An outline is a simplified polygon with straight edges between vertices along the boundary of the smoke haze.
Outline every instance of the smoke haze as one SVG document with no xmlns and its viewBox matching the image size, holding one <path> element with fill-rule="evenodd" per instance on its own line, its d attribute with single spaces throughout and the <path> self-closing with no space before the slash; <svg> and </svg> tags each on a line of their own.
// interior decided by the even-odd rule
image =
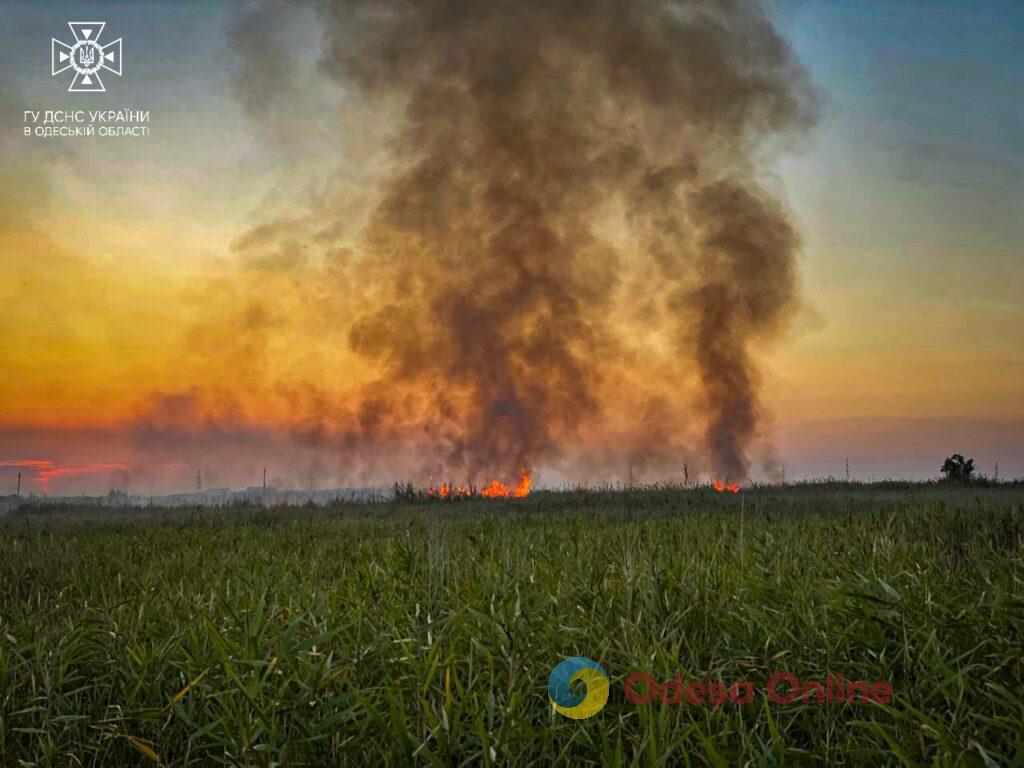
<svg viewBox="0 0 1024 768">
<path fill-rule="evenodd" d="M 303 207 L 286 216 L 272 214 L 234 244 L 241 267 L 197 299 L 205 315 L 196 327 L 194 352 L 220 356 L 222 367 L 276 398 L 297 441 L 335 453 L 350 478 L 364 482 L 447 476 L 476 482 L 514 478 L 522 467 L 550 466 L 569 479 L 677 478 L 682 466 L 738 480 L 747 476 L 762 417 L 755 350 L 783 333 L 797 302 L 797 234 L 764 182 L 764 160 L 812 120 L 813 95 L 800 65 L 756 4 L 726 0 L 694 2 L 557 0 L 324 2 L 314 6 L 322 41 L 319 68 L 338 95 L 338 105 L 317 115 L 308 96 L 295 101 L 296 112 L 317 123 L 318 142 L 329 120 L 344 160 L 318 183 Z M 272 38 L 280 3 L 268 3 L 242 17 L 231 38 L 253 82 L 277 82 L 296 67 Z M 322 339 L 313 364 L 289 365 L 288 338 L 311 333 Z M 240 95 L 256 117 L 262 103 L 247 91 Z"/>
</svg>

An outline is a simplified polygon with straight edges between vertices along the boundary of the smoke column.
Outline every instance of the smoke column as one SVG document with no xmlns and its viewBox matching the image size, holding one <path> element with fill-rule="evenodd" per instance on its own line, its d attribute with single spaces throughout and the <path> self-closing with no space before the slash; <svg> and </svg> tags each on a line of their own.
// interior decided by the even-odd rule
<svg viewBox="0 0 1024 768">
<path fill-rule="evenodd" d="M 346 326 L 347 345 L 373 374 L 329 405 L 297 405 L 305 438 L 329 441 L 379 467 L 411 461 L 419 473 L 471 479 L 514 478 L 520 468 L 546 464 L 583 472 L 628 459 L 655 471 L 678 471 L 684 457 L 720 477 L 744 479 L 762 414 L 753 351 L 781 335 L 796 305 L 798 236 L 757 171 L 767 155 L 812 121 L 813 95 L 800 65 L 757 5 L 739 0 L 491 0 L 347 0 L 316 5 L 323 41 L 320 68 L 344 93 L 361 131 L 379 130 L 387 169 L 367 198 L 365 219 L 352 243 L 330 249 L 319 290 L 354 308 Z M 350 210 L 320 203 L 311 243 L 324 242 L 346 226 Z"/>
</svg>

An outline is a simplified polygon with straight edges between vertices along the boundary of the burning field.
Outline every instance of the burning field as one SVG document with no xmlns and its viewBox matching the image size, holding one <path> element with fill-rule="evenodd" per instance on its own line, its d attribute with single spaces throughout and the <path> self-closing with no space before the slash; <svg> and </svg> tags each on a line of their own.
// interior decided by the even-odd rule
<svg viewBox="0 0 1024 768">
<path fill-rule="evenodd" d="M 523 498 L 529 495 L 532 481 L 529 471 L 524 469 L 520 473 L 519 481 L 513 486 L 494 480 L 479 489 L 472 485 L 456 485 L 454 483 L 430 484 L 427 494 L 428 498 L 445 499 L 472 498 L 478 495 L 485 498 Z"/>
<path fill-rule="evenodd" d="M 218 354 L 189 393 L 188 419 L 224 434 L 223 418 L 272 418 L 301 451 L 314 451 L 322 471 L 337 483 L 371 485 L 407 479 L 426 489 L 434 478 L 452 478 L 437 494 L 476 486 L 482 495 L 522 494 L 520 467 L 572 483 L 677 480 L 684 460 L 701 476 L 743 482 L 755 464 L 763 476 L 773 473 L 772 448 L 763 427 L 756 354 L 784 333 L 798 303 L 798 236 L 771 182 L 771 159 L 814 118 L 814 97 L 804 72 L 770 22 L 752 2 L 706 2 L 535 0 L 504 4 L 435 0 L 413 3 L 383 1 L 320 3 L 314 19 L 322 41 L 319 70 L 339 96 L 326 141 L 342 151 L 339 165 L 309 202 L 264 220 L 234 242 L 237 267 L 208 289 L 191 340 L 191 355 Z M 282 13 L 270 4 L 241 19 L 232 39 L 248 74 L 273 79 L 290 62 L 273 37 Z M 188 430 L 161 410 L 162 398 L 138 416 L 158 450 L 160 430 Z M 243 104 L 263 118 L 286 107 L 241 84 Z"/>
<path fill-rule="evenodd" d="M 28 392 L 40 416 L 22 432 L 0 430 L 0 458 L 14 462 L 50 462 L 53 471 L 24 470 L 31 491 L 191 488 L 198 470 L 222 486 L 246 487 L 266 465 L 280 487 L 388 487 L 398 480 L 426 490 L 440 482 L 486 495 L 523 494 L 520 469 L 529 468 L 532 485 L 678 482 L 685 463 L 696 481 L 770 479 L 776 468 L 761 392 L 760 360 L 786 332 L 800 306 L 798 257 L 801 245 L 776 174 L 778 160 L 816 119 L 816 95 L 800 62 L 757 3 L 747 0 L 526 0 L 494 3 L 472 0 L 265 2 L 243 5 L 230 17 L 229 48 L 236 70 L 231 92 L 273 164 L 267 189 L 244 224 L 233 225 L 229 253 L 211 254 L 172 298 L 150 274 L 134 305 L 151 308 L 159 344 L 137 337 L 81 356 L 97 367 L 123 349 L 146 350 L 143 368 L 113 394 L 97 389 L 93 404 L 55 416 Z M 35 232 L 51 259 L 59 248 Z"/>
<path fill-rule="evenodd" d="M 99 0 L 93 21 L 66 22 L 62 3 L 6 3 L 0 107 L 16 120 L 0 136 L 0 614 L 0 767 L 567 766 L 862 766 L 1024 768 L 1024 481 L 1006 480 L 1020 470 L 1024 311 L 1012 287 L 1021 264 L 1019 113 L 1021 3 L 806 3 L 787 0 L 259 0 L 177 3 Z M 111 90 L 85 76 L 74 51 L 97 51 Z M 52 36 L 63 23 L 74 32 L 74 48 Z"/>
</svg>

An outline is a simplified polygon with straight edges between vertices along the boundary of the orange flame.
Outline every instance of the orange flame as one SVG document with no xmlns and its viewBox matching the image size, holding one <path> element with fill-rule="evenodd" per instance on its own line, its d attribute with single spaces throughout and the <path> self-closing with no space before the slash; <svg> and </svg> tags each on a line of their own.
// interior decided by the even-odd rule
<svg viewBox="0 0 1024 768">
<path fill-rule="evenodd" d="M 518 482 L 514 487 L 508 484 L 493 480 L 478 492 L 480 496 L 491 498 L 523 498 L 529 495 L 532 482 L 529 471 L 523 468 Z M 427 490 L 427 497 L 434 499 L 446 499 L 469 498 L 474 497 L 478 493 L 473 485 L 456 485 L 450 482 L 437 485 L 432 480 Z"/>
<path fill-rule="evenodd" d="M 728 491 L 734 493 L 739 493 L 740 489 L 740 485 L 727 481 L 724 483 L 718 480 L 713 480 L 712 487 L 718 492 Z"/>
<path fill-rule="evenodd" d="M 456 485 L 452 483 L 445 483 L 435 486 L 432 481 L 428 489 L 428 497 L 433 498 L 445 499 L 452 498 L 467 498 L 473 496 L 473 490 L 471 486 L 465 485 Z"/>
<path fill-rule="evenodd" d="M 514 488 L 509 485 L 493 479 L 489 484 L 480 491 L 481 495 L 490 498 L 504 498 L 508 497 L 523 498 L 529 495 L 532 481 L 529 472 L 523 468 L 519 481 Z"/>
<path fill-rule="evenodd" d="M 496 497 L 505 497 L 509 496 L 510 490 L 509 486 L 496 480 L 493 480 L 481 490 L 481 495 L 487 497 L 495 498 Z"/>
</svg>

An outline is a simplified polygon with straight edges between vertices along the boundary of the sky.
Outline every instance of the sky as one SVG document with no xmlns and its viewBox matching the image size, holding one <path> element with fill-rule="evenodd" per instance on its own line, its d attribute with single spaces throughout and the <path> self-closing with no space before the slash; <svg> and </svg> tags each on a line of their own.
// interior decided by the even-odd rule
<svg viewBox="0 0 1024 768">
<path fill-rule="evenodd" d="M 338 474 L 314 448 L 281 442 L 295 419 L 288 383 L 317 378 L 339 388 L 366 376 L 347 347 L 342 307 L 336 328 L 328 316 L 309 319 L 298 342 L 265 335 L 266 349 L 221 345 L 222 327 L 238 321 L 227 298 L 239 292 L 238 255 L 268 216 L 293 217 L 323 193 L 337 164 L 356 149 L 335 142 L 328 119 L 346 98 L 316 74 L 317 31 L 312 13 L 297 6 L 256 56 L 277 56 L 278 44 L 297 53 L 288 79 L 262 81 L 240 53 L 240 25 L 258 6 L 199 2 L 5 2 L 0 42 L 0 371 L 0 494 L 12 492 L 20 471 L 23 493 L 103 492 L 114 486 L 143 494 L 190 489 L 198 466 L 214 485 L 256 485 L 265 465 L 279 486 L 304 487 L 337 484 Z M 800 233 L 801 306 L 785 339 L 756 352 L 764 385 L 765 438 L 789 479 L 844 475 L 847 458 L 853 478 L 934 477 L 944 457 L 957 451 L 974 457 L 982 473 L 1024 477 L 1024 33 L 1024 5 L 1016 2 L 774 1 L 765 9 L 808 72 L 819 98 L 818 122 L 765 168 L 767 180 L 790 211 Z M 50 77 L 50 38 L 70 39 L 67 20 L 105 19 L 101 43 L 123 38 L 124 75 L 105 75 L 105 94 L 68 94 L 66 76 Z M 24 109 L 148 109 L 152 135 L 135 138 L 46 139 L 24 135 Z M 302 284 L 246 286 L 287 295 L 280 312 L 303 312 Z M 244 388 L 271 371 L 275 387 Z M 273 327 L 273 319 L 249 316 L 252 327 Z M 372 184 L 373 168 L 351 182 Z"/>
</svg>

